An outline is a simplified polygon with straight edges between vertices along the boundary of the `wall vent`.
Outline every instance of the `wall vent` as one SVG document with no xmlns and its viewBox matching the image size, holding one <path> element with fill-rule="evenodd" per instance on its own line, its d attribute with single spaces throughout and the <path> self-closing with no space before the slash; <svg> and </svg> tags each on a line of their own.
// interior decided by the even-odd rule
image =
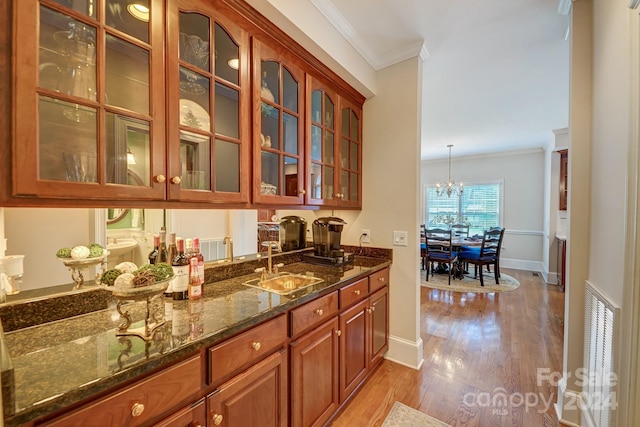
<svg viewBox="0 0 640 427">
<path fill-rule="evenodd" d="M 585 372 L 581 400 L 583 413 L 590 425 L 602 427 L 615 427 L 613 412 L 617 406 L 617 384 L 620 379 L 616 375 L 615 351 L 616 347 L 616 339 L 618 328 L 619 308 L 614 306 L 605 296 L 593 287 L 590 283 L 586 282 L 585 317 L 585 343 L 584 354 Z"/>
<path fill-rule="evenodd" d="M 211 261 L 225 258 L 225 247 L 223 243 L 223 239 L 200 239 L 201 252 L 203 255 L 205 261 Z"/>
</svg>

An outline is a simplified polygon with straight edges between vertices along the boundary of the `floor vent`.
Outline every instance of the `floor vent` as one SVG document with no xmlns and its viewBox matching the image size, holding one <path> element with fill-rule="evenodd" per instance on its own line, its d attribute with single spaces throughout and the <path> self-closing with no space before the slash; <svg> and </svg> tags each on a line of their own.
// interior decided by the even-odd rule
<svg viewBox="0 0 640 427">
<path fill-rule="evenodd" d="M 615 424 L 612 418 L 612 412 L 617 406 L 616 396 L 617 382 L 615 360 L 616 337 L 618 326 L 619 308 L 614 306 L 607 298 L 587 282 L 585 288 L 586 292 L 585 307 L 585 342 L 584 357 L 586 374 L 582 393 L 583 413 L 595 425 L 602 427 L 609 427 Z"/>
</svg>

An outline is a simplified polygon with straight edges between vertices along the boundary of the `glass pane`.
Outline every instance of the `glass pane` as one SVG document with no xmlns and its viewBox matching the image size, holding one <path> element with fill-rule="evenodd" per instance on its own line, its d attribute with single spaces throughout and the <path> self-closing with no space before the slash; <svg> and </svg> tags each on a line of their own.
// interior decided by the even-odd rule
<svg viewBox="0 0 640 427">
<path fill-rule="evenodd" d="M 290 157 L 284 157 L 284 163 L 283 167 L 284 177 L 283 176 L 284 184 L 285 196 L 298 196 L 298 159 Z"/>
<path fill-rule="evenodd" d="M 353 201 L 357 201 L 358 199 L 358 174 L 356 173 L 351 173 L 350 176 L 350 185 L 349 200 Z"/>
<path fill-rule="evenodd" d="M 70 95 L 92 100 L 97 100 L 96 69 L 96 28 L 93 27 L 44 7 L 40 7 L 40 43 L 39 56 L 40 86 L 51 89 Z"/>
<path fill-rule="evenodd" d="M 193 13 L 180 12 L 179 56 L 181 60 L 193 65 L 203 70 L 210 71 L 210 65 L 209 60 L 210 56 L 210 25 L 209 18 L 201 14 Z"/>
<path fill-rule="evenodd" d="M 108 35 L 106 35 L 106 75 L 105 79 L 107 103 L 144 114 L 149 114 L 150 92 L 149 52 L 121 39 Z"/>
<path fill-rule="evenodd" d="M 344 200 L 349 200 L 349 173 L 346 171 L 342 171 L 341 174 L 341 183 L 340 181 L 341 186 L 340 191 Z"/>
<path fill-rule="evenodd" d="M 331 200 L 334 198 L 334 167 L 324 167 L 323 195 L 322 199 Z"/>
<path fill-rule="evenodd" d="M 279 172 L 278 155 L 270 152 L 262 151 L 261 154 L 261 194 L 266 195 L 279 195 L 279 181 L 278 183 Z"/>
<path fill-rule="evenodd" d="M 216 92 L 215 103 L 216 108 L 215 121 L 215 131 L 217 134 L 224 135 L 234 138 L 239 138 L 239 94 L 237 90 L 228 87 L 217 82 L 215 85 Z"/>
<path fill-rule="evenodd" d="M 296 154 L 298 153 L 298 118 L 284 112 L 283 116 L 284 124 L 283 122 L 284 138 L 284 149 L 287 153 Z"/>
<path fill-rule="evenodd" d="M 349 122 L 350 114 L 350 109 L 343 109 L 342 112 L 342 124 L 341 128 L 342 128 L 341 132 L 342 136 L 347 137 L 349 137 L 349 131 L 350 127 Z"/>
<path fill-rule="evenodd" d="M 239 84 L 239 63 L 240 59 L 238 46 L 224 29 L 219 24 L 215 24 L 215 71 L 215 75 L 237 85 Z"/>
<path fill-rule="evenodd" d="M 311 197 L 318 199 L 322 198 L 322 166 L 313 162 L 311 165 Z"/>
<path fill-rule="evenodd" d="M 350 145 L 350 160 L 349 164 L 351 169 L 355 171 L 359 171 L 358 160 L 358 158 L 359 144 L 355 143 L 356 142 L 351 142 Z"/>
<path fill-rule="evenodd" d="M 211 152 L 210 147 L 211 143 L 209 138 L 190 132 L 180 131 L 180 152 L 181 174 L 182 179 L 181 188 L 185 189 L 210 190 L 210 175 L 211 177 L 210 164 Z"/>
<path fill-rule="evenodd" d="M 294 112 L 298 112 L 298 84 L 291 74 L 287 69 L 283 67 L 283 107 L 288 109 Z"/>
<path fill-rule="evenodd" d="M 237 144 L 216 139 L 215 144 L 215 191 L 240 193 L 240 146 Z"/>
<path fill-rule="evenodd" d="M 261 97 L 269 101 L 279 104 L 279 87 L 280 77 L 279 79 L 280 72 L 279 63 L 272 61 L 261 61 L 262 69 L 262 78 Z"/>
<path fill-rule="evenodd" d="M 324 144 L 324 161 L 326 164 L 333 165 L 334 163 L 334 136 L 332 132 L 325 131 Z"/>
<path fill-rule="evenodd" d="M 151 11 L 150 10 L 151 5 L 149 1 L 145 0 L 140 0 L 128 2 L 124 11 L 121 0 L 107 0 L 106 13 L 106 22 L 108 26 L 115 28 L 134 37 L 147 43 L 149 42 L 149 23 Z M 90 0 L 92 4 L 95 0 Z"/>
<path fill-rule="evenodd" d="M 75 11 L 83 14 L 87 16 L 96 17 L 96 0 L 53 0 L 57 3 Z"/>
<path fill-rule="evenodd" d="M 312 91 L 311 110 L 311 117 L 313 121 L 317 123 L 321 123 L 322 111 L 322 91 L 318 90 Z"/>
<path fill-rule="evenodd" d="M 343 168 L 347 168 L 349 163 L 349 152 L 350 142 L 348 139 L 342 138 L 341 141 L 341 167 Z"/>
<path fill-rule="evenodd" d="M 331 99 L 328 95 L 325 94 L 325 127 L 329 128 L 330 129 L 334 129 L 334 105 Z"/>
<path fill-rule="evenodd" d="M 277 109 L 263 102 L 262 105 L 261 138 L 261 147 L 279 149 L 279 118 L 280 110 Z"/>
<path fill-rule="evenodd" d="M 315 125 L 311 125 L 311 159 L 314 160 L 321 161 L 322 151 L 322 129 Z"/>
<path fill-rule="evenodd" d="M 355 112 L 351 111 L 350 132 L 350 136 L 352 140 L 359 140 L 358 134 L 359 128 L 359 122 L 358 118 L 355 113 Z"/>
<path fill-rule="evenodd" d="M 180 92 L 190 98 L 194 99 L 203 106 L 205 106 L 207 113 L 209 110 L 209 103 L 210 83 L 209 78 L 184 67 L 180 67 L 180 82 L 179 84 Z"/>
<path fill-rule="evenodd" d="M 123 184 L 127 185 L 146 186 L 150 185 L 150 146 L 149 123 L 121 115 L 107 112 L 106 117 L 107 183 Z"/>
<path fill-rule="evenodd" d="M 39 135 L 43 136 L 40 141 L 39 150 L 39 175 L 40 179 L 86 182 L 97 182 L 97 134 L 96 113 L 95 109 L 42 96 L 39 99 Z"/>
</svg>

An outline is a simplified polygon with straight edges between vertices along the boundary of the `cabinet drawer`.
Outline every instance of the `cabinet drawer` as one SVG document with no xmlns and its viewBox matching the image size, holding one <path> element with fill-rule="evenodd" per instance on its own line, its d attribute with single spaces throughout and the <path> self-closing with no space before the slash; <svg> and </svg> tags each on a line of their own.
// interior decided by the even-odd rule
<svg viewBox="0 0 640 427">
<path fill-rule="evenodd" d="M 317 324 L 330 318 L 338 312 L 338 290 L 327 295 L 317 299 L 291 311 L 291 336 L 295 336 L 301 332 Z"/>
<path fill-rule="evenodd" d="M 90 404 L 77 412 L 58 419 L 46 425 L 60 427 L 79 426 L 132 426 L 147 425 L 163 416 L 195 399 L 200 391 L 201 381 L 201 370 L 200 357 L 198 356 L 180 363 L 131 386 L 124 391 Z"/>
<path fill-rule="evenodd" d="M 208 350 L 209 375 L 208 384 L 220 383 L 242 368 L 263 358 L 276 349 L 283 345 L 287 337 L 287 324 L 285 314 L 278 317 L 239 335 L 219 345 Z"/>
<path fill-rule="evenodd" d="M 369 276 L 369 292 L 373 292 L 381 288 L 389 283 L 389 268 L 385 268 Z"/>
<path fill-rule="evenodd" d="M 369 285 L 368 278 L 365 278 L 344 287 L 339 290 L 340 300 L 340 308 L 345 308 L 360 300 L 364 299 L 368 295 L 368 291 Z"/>
</svg>

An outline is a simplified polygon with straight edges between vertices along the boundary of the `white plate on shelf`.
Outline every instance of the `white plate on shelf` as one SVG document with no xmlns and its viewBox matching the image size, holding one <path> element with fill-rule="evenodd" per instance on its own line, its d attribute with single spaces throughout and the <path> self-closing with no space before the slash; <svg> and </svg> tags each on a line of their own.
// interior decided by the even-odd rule
<svg viewBox="0 0 640 427">
<path fill-rule="evenodd" d="M 210 117 L 204 108 L 194 101 L 186 99 L 180 99 L 180 125 L 186 126 L 197 129 L 206 130 L 210 130 Z"/>
</svg>

